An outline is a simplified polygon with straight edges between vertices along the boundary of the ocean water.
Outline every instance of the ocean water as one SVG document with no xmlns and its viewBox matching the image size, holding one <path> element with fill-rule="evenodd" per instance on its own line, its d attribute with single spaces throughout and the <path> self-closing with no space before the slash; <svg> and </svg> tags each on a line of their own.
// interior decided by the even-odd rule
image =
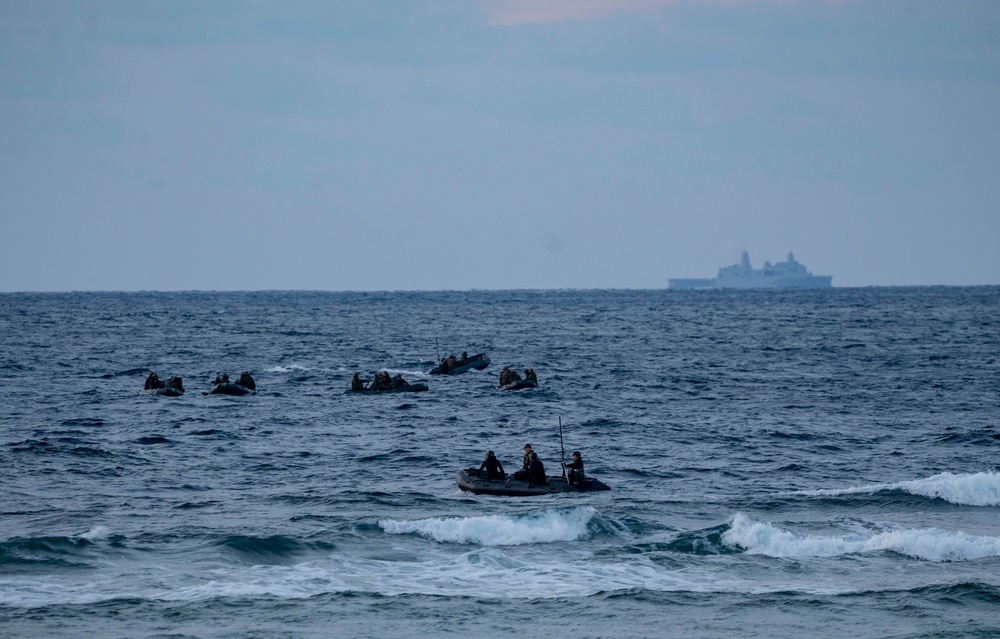
<svg viewBox="0 0 1000 639">
<path fill-rule="evenodd" d="M 561 291 L 553 292 L 4 294 L 0 301 L 0 637 L 523 637 L 998 637 L 1000 626 L 1000 287 L 835 289 L 824 291 Z M 612 491 L 516 499 L 466 495 L 456 488 L 454 471 L 478 464 L 491 448 L 509 470 L 519 464 L 523 443 L 532 442 L 551 473 L 559 473 L 561 418 L 567 452 L 581 450 L 590 473 L 611 486 Z M 427 394 L 345 396 L 352 372 L 380 369 L 431 385 Z M 427 377 L 439 353 L 488 352 L 491 368 L 455 377 Z M 217 373 L 253 372 L 260 393 L 241 398 L 202 394 Z M 512 394 L 494 390 L 501 366 L 535 367 L 541 388 Z M 139 395 L 148 370 L 183 376 L 187 393 L 179 399 Z"/>
</svg>

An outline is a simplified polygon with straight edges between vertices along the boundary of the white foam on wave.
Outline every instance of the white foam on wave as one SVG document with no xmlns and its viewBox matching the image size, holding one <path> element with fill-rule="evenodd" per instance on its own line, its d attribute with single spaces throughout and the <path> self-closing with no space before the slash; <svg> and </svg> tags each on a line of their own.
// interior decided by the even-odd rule
<svg viewBox="0 0 1000 639">
<path fill-rule="evenodd" d="M 801 491 L 791 494 L 814 496 L 831 496 L 857 494 L 872 494 L 883 491 L 900 490 L 916 495 L 933 498 L 939 498 L 958 505 L 985 506 L 1000 506 L 1000 474 L 991 472 L 983 472 L 972 474 L 956 474 L 945 472 L 924 479 L 881 484 L 876 484 L 840 489 L 830 489 L 806 491 Z"/>
<path fill-rule="evenodd" d="M 312 370 L 311 368 L 295 364 L 290 364 L 292 365 L 284 366 L 278 365 L 265 369 L 265 372 L 276 373 L 286 373 L 300 371 L 308 371 Z"/>
<path fill-rule="evenodd" d="M 417 534 L 442 543 L 478 544 L 485 546 L 505 546 L 572 541 L 585 537 L 588 532 L 588 524 L 597 514 L 596 508 L 588 507 L 576 507 L 568 509 L 551 509 L 523 515 L 496 515 L 462 518 L 434 518 L 412 521 L 381 520 L 378 525 L 388 534 Z"/>
<path fill-rule="evenodd" d="M 27 608 L 63 604 L 88 604 L 125 597 L 164 601 L 201 601 L 220 598 L 276 597 L 286 599 L 299 599 L 334 593 L 371 593 L 386 596 L 415 595 L 509 599 L 529 599 L 591 596 L 598 593 L 642 588 L 663 591 L 712 591 L 719 585 L 667 570 L 636 557 L 615 564 L 571 561 L 546 562 L 530 558 L 515 558 L 496 548 L 479 548 L 465 553 L 414 560 L 377 559 L 344 553 L 291 566 L 262 565 L 250 567 L 216 568 L 202 574 L 158 568 L 150 570 L 144 584 L 137 584 L 135 571 L 87 582 L 68 583 L 48 576 L 10 581 L 0 578 L 0 604 Z"/>
<path fill-rule="evenodd" d="M 91 542 L 107 540 L 110 535 L 110 530 L 105 526 L 99 525 L 94 527 L 90 530 L 80 535 L 80 538 Z"/>
<path fill-rule="evenodd" d="M 1000 537 L 976 536 L 933 528 L 927 529 L 903 529 L 883 531 L 869 535 L 824 536 L 799 534 L 757 521 L 740 513 L 732 518 L 729 528 L 721 538 L 729 546 L 743 548 L 747 553 L 790 558 L 828 557 L 889 551 L 932 562 L 967 561 L 1000 556 Z"/>
</svg>

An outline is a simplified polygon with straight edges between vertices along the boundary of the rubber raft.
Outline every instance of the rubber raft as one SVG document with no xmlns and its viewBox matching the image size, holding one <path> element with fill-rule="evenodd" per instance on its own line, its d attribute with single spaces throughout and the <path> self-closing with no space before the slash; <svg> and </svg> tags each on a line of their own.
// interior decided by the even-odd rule
<svg viewBox="0 0 1000 639">
<path fill-rule="evenodd" d="M 499 390 L 509 391 L 510 390 L 520 390 L 538 387 L 538 383 L 527 379 L 522 379 L 506 385 L 499 387 Z"/>
<path fill-rule="evenodd" d="M 360 389 L 362 390 L 347 389 L 344 394 L 381 394 L 388 393 L 411 392 L 425 392 L 429 390 L 427 383 L 418 382 L 398 388 L 378 389 Z"/>
<path fill-rule="evenodd" d="M 235 383 L 227 382 L 229 383 L 218 384 L 214 385 L 206 394 L 221 394 L 233 396 L 243 396 L 256 393 L 256 391 Z"/>
<path fill-rule="evenodd" d="M 564 478 L 549 476 L 547 485 L 532 485 L 529 489 L 527 481 L 515 480 L 508 474 L 505 479 L 490 479 L 480 478 L 480 472 L 478 468 L 467 468 L 456 473 L 456 482 L 461 490 L 477 494 L 503 496 L 532 496 L 559 493 L 568 493 L 610 490 L 609 486 L 592 477 L 586 477 L 580 488 L 570 485 Z"/>
<path fill-rule="evenodd" d="M 432 375 L 457 375 L 465 373 L 471 370 L 484 370 L 491 363 L 491 359 L 486 354 L 478 354 L 469 358 L 465 364 L 458 365 L 453 369 L 446 371 L 440 364 L 428 372 Z"/>
</svg>

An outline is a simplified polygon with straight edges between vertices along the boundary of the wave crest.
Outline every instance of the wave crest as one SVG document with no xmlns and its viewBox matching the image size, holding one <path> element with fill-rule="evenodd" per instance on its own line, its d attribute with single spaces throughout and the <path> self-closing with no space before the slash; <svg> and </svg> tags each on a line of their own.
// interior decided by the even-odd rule
<svg viewBox="0 0 1000 639">
<path fill-rule="evenodd" d="M 806 491 L 800 491 L 792 494 L 812 496 L 833 496 L 857 494 L 872 494 L 884 491 L 901 490 L 914 495 L 941 499 L 953 504 L 975 506 L 1000 506 L 1000 474 L 992 472 L 983 472 L 972 474 L 956 474 L 945 472 L 924 479 L 882 484 L 877 484 L 839 489 L 830 489 Z"/>
<path fill-rule="evenodd" d="M 863 537 L 859 535 L 835 536 L 802 535 L 754 520 L 740 513 L 734 516 L 727 531 L 722 536 L 722 541 L 730 546 L 742 548 L 747 553 L 789 558 L 827 557 L 880 552 L 893 552 L 928 561 L 941 562 L 967 561 L 1000 556 L 1000 537 L 976 536 L 933 528 L 914 530 L 890 530 Z"/>
<path fill-rule="evenodd" d="M 594 508 L 588 506 L 562 509 L 550 509 L 522 515 L 496 515 L 462 518 L 434 518 L 412 521 L 381 520 L 378 525 L 388 534 L 417 534 L 442 543 L 477 544 L 485 546 L 510 546 L 531 544 L 574 541 L 608 528 L 619 528 L 602 519 Z"/>
</svg>

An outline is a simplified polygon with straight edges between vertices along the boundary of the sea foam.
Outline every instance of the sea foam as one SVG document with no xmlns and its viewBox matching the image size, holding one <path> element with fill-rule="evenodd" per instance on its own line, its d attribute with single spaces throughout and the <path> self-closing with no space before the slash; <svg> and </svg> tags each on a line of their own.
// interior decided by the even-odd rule
<svg viewBox="0 0 1000 639">
<path fill-rule="evenodd" d="M 265 369 L 265 372 L 280 373 L 286 373 L 298 371 L 310 371 L 311 369 L 307 367 L 295 364 L 290 364 L 292 365 L 284 366 L 278 365 Z"/>
<path fill-rule="evenodd" d="M 434 518 L 411 521 L 381 520 L 378 525 L 388 534 L 417 534 L 444 543 L 478 544 L 485 546 L 510 546 L 530 544 L 573 541 L 587 536 L 589 532 L 588 525 L 598 514 L 593 507 L 575 507 L 566 509 L 550 509 L 522 515 L 496 515 L 462 518 Z"/>
<path fill-rule="evenodd" d="M 1000 474 L 989 472 L 983 472 L 972 474 L 956 474 L 945 472 L 924 479 L 881 484 L 876 484 L 840 489 L 801 491 L 793 494 L 815 496 L 829 496 L 859 494 L 871 494 L 883 491 L 900 490 L 916 495 L 933 498 L 939 498 L 954 504 L 976 506 L 1000 506 Z"/>
<path fill-rule="evenodd" d="M 976 536 L 933 528 L 927 529 L 903 529 L 878 532 L 866 537 L 859 535 L 831 536 L 802 535 L 754 520 L 741 513 L 732 518 L 729 529 L 722 536 L 722 541 L 730 546 L 742 548 L 748 553 L 790 558 L 826 557 L 889 551 L 932 562 L 955 561 L 967 561 L 1000 556 L 1000 537 Z"/>
</svg>

